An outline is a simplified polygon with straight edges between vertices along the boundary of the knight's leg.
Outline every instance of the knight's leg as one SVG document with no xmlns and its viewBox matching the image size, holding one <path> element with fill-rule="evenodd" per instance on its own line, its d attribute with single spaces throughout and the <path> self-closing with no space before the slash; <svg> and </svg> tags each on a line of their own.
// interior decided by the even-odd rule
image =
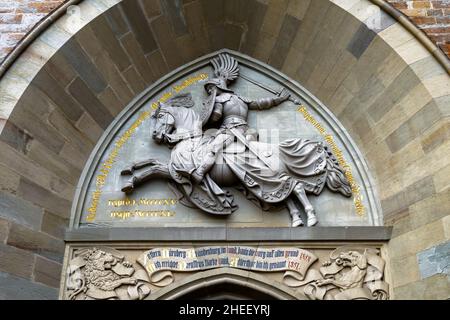
<svg viewBox="0 0 450 320">
<path fill-rule="evenodd" d="M 152 178 L 165 178 L 169 179 L 171 177 L 168 169 L 167 165 L 158 164 L 143 172 L 137 175 L 133 175 L 124 185 L 121 190 L 126 193 L 130 193 L 137 187 Z"/>
<path fill-rule="evenodd" d="M 306 193 L 302 183 L 298 183 L 294 189 L 294 192 L 302 204 L 304 208 L 307 215 L 307 225 L 308 227 L 313 226 L 318 223 L 313 207 L 309 201 L 306 195 Z"/>
<path fill-rule="evenodd" d="M 293 199 L 289 197 L 286 201 L 286 205 L 292 218 L 292 227 L 294 227 L 303 226 L 304 224 L 300 216 L 300 212 L 297 207 Z"/>
</svg>

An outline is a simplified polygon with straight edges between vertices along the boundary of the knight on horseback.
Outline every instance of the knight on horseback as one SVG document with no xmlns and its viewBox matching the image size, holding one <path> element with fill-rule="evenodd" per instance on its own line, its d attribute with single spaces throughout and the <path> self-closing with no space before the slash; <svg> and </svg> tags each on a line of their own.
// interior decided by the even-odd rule
<svg viewBox="0 0 450 320">
<path fill-rule="evenodd" d="M 201 114 L 202 125 L 205 126 L 210 123 L 214 124 L 222 120 L 220 128 L 211 142 L 202 162 L 195 171 L 190 174 L 194 182 L 200 182 L 216 162 L 217 154 L 228 146 L 233 142 L 235 137 L 242 143 L 248 147 L 250 141 L 257 140 L 257 134 L 255 130 L 249 128 L 247 121 L 249 110 L 264 110 L 279 105 L 288 99 L 289 95 L 265 98 L 254 100 L 237 95 L 234 91 L 228 88 L 228 84 L 236 79 L 239 74 L 238 62 L 233 58 L 226 54 L 220 54 L 219 57 L 211 60 L 214 68 L 214 78 L 206 82 L 204 86 L 209 96 L 203 104 L 203 108 Z"/>
</svg>

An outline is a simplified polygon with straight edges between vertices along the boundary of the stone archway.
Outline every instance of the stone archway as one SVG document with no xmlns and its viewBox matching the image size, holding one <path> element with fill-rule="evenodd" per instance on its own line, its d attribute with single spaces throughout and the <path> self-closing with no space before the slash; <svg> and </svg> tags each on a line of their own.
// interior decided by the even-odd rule
<svg viewBox="0 0 450 320">
<path fill-rule="evenodd" d="M 165 300 L 180 299 L 214 299 L 226 297 L 233 299 L 250 299 L 254 298 L 277 299 L 293 299 L 306 300 L 305 296 L 280 283 L 276 283 L 259 274 L 242 270 L 227 268 L 220 268 L 197 273 L 162 289 L 155 294 L 148 297 L 150 299 L 161 299 Z"/>
</svg>

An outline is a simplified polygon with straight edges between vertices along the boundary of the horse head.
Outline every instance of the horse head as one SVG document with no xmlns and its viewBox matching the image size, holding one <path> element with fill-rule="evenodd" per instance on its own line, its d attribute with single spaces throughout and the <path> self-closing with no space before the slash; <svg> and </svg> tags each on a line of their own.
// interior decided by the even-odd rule
<svg viewBox="0 0 450 320">
<path fill-rule="evenodd" d="M 199 125 L 201 130 L 201 122 L 197 113 L 193 110 L 194 102 L 190 93 L 177 95 L 165 102 L 159 102 L 157 107 L 152 116 L 154 123 L 154 128 L 152 134 L 152 138 L 158 143 L 167 142 L 167 136 L 177 131 L 177 133 L 193 131 Z"/>
<path fill-rule="evenodd" d="M 174 131 L 176 122 L 174 117 L 172 108 L 169 106 L 161 102 L 159 102 L 158 106 L 152 115 L 152 119 L 154 120 L 154 125 L 152 133 L 152 138 L 158 143 L 163 143 L 166 135 L 171 133 Z"/>
</svg>

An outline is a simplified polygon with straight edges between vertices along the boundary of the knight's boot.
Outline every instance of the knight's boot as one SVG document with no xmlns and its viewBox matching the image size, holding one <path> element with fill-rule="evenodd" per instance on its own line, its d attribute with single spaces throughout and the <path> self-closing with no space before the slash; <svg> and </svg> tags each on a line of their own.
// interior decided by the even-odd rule
<svg viewBox="0 0 450 320">
<path fill-rule="evenodd" d="M 211 153 L 206 156 L 204 160 L 198 168 L 192 172 L 191 176 L 194 183 L 199 184 L 203 179 L 207 172 L 211 169 L 214 164 L 216 159 L 215 154 L 211 152 Z"/>
<path fill-rule="evenodd" d="M 317 224 L 318 222 L 317 218 L 314 212 L 314 209 L 308 209 L 310 210 L 306 210 L 307 218 L 307 226 L 310 227 L 311 227 Z"/>
<path fill-rule="evenodd" d="M 121 190 L 123 192 L 127 193 L 127 194 L 132 192 L 134 189 L 134 177 L 132 178 L 125 183 Z"/>
</svg>

